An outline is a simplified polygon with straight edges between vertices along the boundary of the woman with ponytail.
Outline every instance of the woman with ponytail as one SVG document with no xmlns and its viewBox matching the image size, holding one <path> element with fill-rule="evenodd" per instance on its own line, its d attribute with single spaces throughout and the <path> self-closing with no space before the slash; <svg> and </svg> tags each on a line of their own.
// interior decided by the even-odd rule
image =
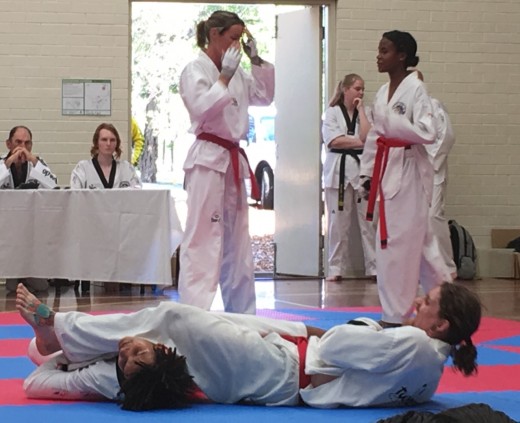
<svg viewBox="0 0 520 423">
<path fill-rule="evenodd" d="M 365 220 L 367 201 L 362 201 L 358 194 L 359 182 L 359 166 L 365 140 L 370 126 L 363 102 L 365 85 L 363 79 L 358 74 L 347 74 L 338 85 L 336 92 L 325 113 L 322 128 L 323 141 L 327 152 L 323 168 L 328 228 L 328 262 L 327 281 L 340 281 L 350 270 L 352 274 L 353 264 L 352 259 L 356 254 L 355 249 L 359 249 L 359 245 L 354 245 L 352 239 L 361 239 L 364 260 L 365 276 L 376 276 L 375 249 L 375 223 Z M 360 234 L 354 237 L 354 224 L 357 220 Z"/>
<path fill-rule="evenodd" d="M 200 51 L 198 57 L 189 63 L 180 74 L 179 91 L 190 117 L 191 125 L 190 131 L 196 138 L 187 155 L 184 165 L 188 212 L 183 240 L 180 249 L 179 302 L 209 310 L 220 285 L 225 310 L 229 312 L 255 314 L 256 308 L 253 256 L 249 231 L 248 215 L 249 211 L 244 178 L 251 178 L 251 196 L 256 200 L 260 199 L 258 188 L 244 151 L 240 147 L 239 142 L 248 131 L 248 106 L 268 106 L 274 100 L 274 66 L 259 57 L 256 41 L 247 28 L 245 22 L 235 13 L 218 9 L 196 26 L 196 40 Z M 251 63 L 251 72 L 247 72 L 240 66 L 243 51 Z"/>
<path fill-rule="evenodd" d="M 441 298 L 439 304 L 439 316 L 449 322 L 449 327 L 443 340 L 453 346 L 451 353 L 453 360 L 454 367 L 467 376 L 476 373 L 477 369 L 476 359 L 477 357 L 477 351 L 472 341 L 471 336 L 477 329 L 479 325 L 481 316 L 481 305 L 476 295 L 461 290 L 460 285 L 446 283 L 441 286 Z"/>
</svg>

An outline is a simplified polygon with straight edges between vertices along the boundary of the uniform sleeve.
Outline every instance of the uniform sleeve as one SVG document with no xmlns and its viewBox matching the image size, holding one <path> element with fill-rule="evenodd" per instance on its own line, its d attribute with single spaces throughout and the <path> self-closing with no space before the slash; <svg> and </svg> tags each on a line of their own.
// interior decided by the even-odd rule
<svg viewBox="0 0 520 423">
<path fill-rule="evenodd" d="M 2 186 L 7 183 L 9 183 L 10 173 L 10 171 L 5 164 L 5 158 L 1 158 L 3 159 L 0 159 L 0 186 Z"/>
<path fill-rule="evenodd" d="M 142 188 L 142 183 L 134 167 L 132 165 L 132 171 L 131 186 L 134 188 Z"/>
<path fill-rule="evenodd" d="M 326 147 L 329 148 L 329 144 L 335 139 L 346 134 L 338 121 L 337 115 L 338 116 L 333 107 L 330 107 L 326 109 L 322 127 L 322 131 L 323 141 Z"/>
<path fill-rule="evenodd" d="M 168 305 L 160 307 L 150 307 L 131 313 L 116 313 L 104 315 L 92 315 L 80 312 L 58 312 L 55 316 L 54 328 L 58 340 L 65 356 L 71 363 L 81 363 L 96 359 L 104 355 L 110 356 L 117 355 L 119 342 L 124 336 L 143 336 L 150 340 L 163 342 L 164 338 L 155 337 L 159 330 L 165 330 L 168 322 Z"/>
<path fill-rule="evenodd" d="M 437 129 L 437 137 L 435 143 L 426 146 L 429 155 L 434 163 L 435 171 L 438 171 L 443 162 L 445 161 L 455 141 L 455 135 L 448 115 L 442 104 L 437 99 L 432 99 L 432 105 L 434 109 L 434 114 L 436 119 Z"/>
<path fill-rule="evenodd" d="M 345 324 L 332 328 L 323 335 L 319 341 L 318 348 L 318 357 L 322 362 L 322 366 L 330 366 L 345 369 L 356 369 L 379 373 L 388 372 L 400 368 L 403 360 L 410 360 L 416 350 L 416 342 L 408 336 L 404 336 L 400 329 L 391 329 L 376 331 L 369 327 Z"/>
<path fill-rule="evenodd" d="M 235 313 L 225 313 L 213 312 L 217 315 L 221 317 L 222 319 L 251 330 L 256 331 L 263 336 L 265 336 L 270 333 L 277 333 L 283 335 L 307 337 L 307 330 L 305 325 L 301 322 L 288 321 L 268 318 L 260 316 Z"/>
<path fill-rule="evenodd" d="M 368 132 L 363 151 L 361 158 L 360 169 L 360 176 L 365 176 L 372 177 L 375 157 L 377 148 L 376 142 L 378 137 L 374 123 L 374 115 L 373 113 L 374 107 L 366 109 L 367 117 L 372 126 Z"/>
<path fill-rule="evenodd" d="M 132 156 L 132 165 L 137 166 L 144 147 L 145 141 L 144 137 L 135 119 L 133 117 L 131 120 L 131 131 L 133 151 Z"/>
<path fill-rule="evenodd" d="M 256 106 L 268 106 L 274 101 L 275 81 L 275 76 L 274 65 L 264 61 L 261 66 L 252 65 L 251 68 L 252 83 L 250 87 L 249 96 L 250 104 Z"/>
<path fill-rule="evenodd" d="M 126 168 L 125 172 L 128 176 L 129 183 L 131 188 L 142 188 L 142 183 L 138 175 L 137 174 L 135 167 L 127 161 L 122 161 L 121 164 Z"/>
<path fill-rule="evenodd" d="M 181 73 L 180 82 L 180 94 L 192 120 L 201 122 L 210 119 L 220 113 L 221 109 L 233 101 L 226 87 L 218 80 L 214 83 L 211 82 L 200 65 L 196 62 L 192 62 L 187 65 Z"/>
<path fill-rule="evenodd" d="M 57 185 L 57 177 L 51 172 L 49 168 L 41 158 L 38 159 L 36 166 L 32 167 L 31 171 L 27 179 L 36 179 L 40 184 L 44 188 L 54 189 Z"/>
<path fill-rule="evenodd" d="M 430 98 L 423 84 L 419 83 L 416 88 L 414 98 L 412 102 L 413 106 L 412 116 L 411 120 L 405 116 L 395 113 L 387 107 L 385 107 L 381 131 L 387 138 L 397 138 L 402 140 L 411 144 L 431 144 L 435 142 L 437 131 L 433 109 Z"/>
<path fill-rule="evenodd" d="M 115 360 L 100 361 L 83 368 L 71 371 L 63 371 L 58 368 L 58 359 L 56 358 L 45 363 L 40 366 L 25 379 L 23 387 L 28 398 L 32 398 L 56 400 L 84 400 L 97 401 L 109 399 L 110 400 L 116 400 L 120 389 L 117 379 Z"/>
<path fill-rule="evenodd" d="M 75 167 L 72 172 L 71 175 L 70 184 L 71 188 L 75 189 L 79 189 L 86 188 L 86 176 L 84 168 L 81 164 L 81 162 L 79 162 Z"/>
</svg>

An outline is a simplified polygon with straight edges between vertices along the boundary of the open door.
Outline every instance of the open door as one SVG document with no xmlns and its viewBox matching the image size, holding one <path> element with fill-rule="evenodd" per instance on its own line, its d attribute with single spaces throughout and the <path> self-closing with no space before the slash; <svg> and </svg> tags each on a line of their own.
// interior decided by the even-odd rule
<svg viewBox="0 0 520 423">
<path fill-rule="evenodd" d="M 310 6 L 304 9 L 278 15 L 277 24 L 276 57 L 276 87 L 275 102 L 277 110 L 275 132 L 277 147 L 277 160 L 275 176 L 274 208 L 276 215 L 274 241 L 276 246 L 275 253 L 275 275 L 321 276 L 322 270 L 321 225 L 322 213 L 321 184 L 322 174 L 320 153 L 321 149 L 322 59 L 322 23 L 320 6 Z"/>
</svg>

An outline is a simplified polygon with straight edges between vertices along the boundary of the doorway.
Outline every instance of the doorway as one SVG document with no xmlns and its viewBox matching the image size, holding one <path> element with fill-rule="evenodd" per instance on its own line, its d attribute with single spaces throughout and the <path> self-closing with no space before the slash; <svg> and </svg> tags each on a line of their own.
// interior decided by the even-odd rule
<svg viewBox="0 0 520 423">
<path fill-rule="evenodd" d="M 146 2 L 132 2 L 132 114 L 149 139 L 154 143 L 149 150 L 156 154 L 154 163 L 156 167 L 154 183 L 169 185 L 182 196 L 183 162 L 194 137 L 186 131 L 189 127 L 189 118 L 178 92 L 177 82 L 183 67 L 199 53 L 194 40 L 196 22 L 206 18 L 214 10 L 223 9 L 235 11 L 246 23 L 258 42 L 260 55 L 266 60 L 275 63 L 277 59 L 277 15 L 308 8 L 304 5 L 294 6 L 278 6 L 270 4 L 226 4 Z M 288 194 L 284 191 L 293 187 L 276 184 L 276 164 L 280 142 L 277 131 L 279 124 L 277 105 L 263 111 L 254 110 L 250 114 L 256 130 L 248 135 L 244 142 L 247 147 L 254 147 L 262 152 L 253 158 L 255 169 L 265 194 L 267 210 L 251 208 L 250 223 L 257 276 L 267 275 L 272 277 L 273 273 L 290 274 L 294 272 L 284 271 L 285 263 L 291 255 L 283 253 L 293 251 L 297 245 L 305 245 L 314 252 L 311 260 L 316 263 L 312 271 L 313 276 L 323 275 L 321 255 L 322 238 L 321 229 L 321 197 L 312 199 L 314 211 L 310 214 L 313 225 L 312 241 L 297 239 L 289 232 L 284 240 L 275 240 L 276 217 L 291 216 L 295 210 L 279 210 Z M 323 87 L 326 82 L 326 62 L 315 65 L 321 72 L 317 98 L 313 101 L 323 107 Z M 321 163 L 317 147 L 315 157 L 309 158 L 313 163 L 305 168 L 318 168 L 319 176 L 314 175 L 311 179 L 321 181 Z M 319 26 L 324 26 L 325 17 L 320 13 Z M 322 112 L 315 114 L 312 119 L 318 122 Z M 283 144 L 298 143 L 298 140 L 290 139 Z M 319 143 L 319 134 L 315 134 L 313 142 Z M 274 133 L 269 129 L 274 120 Z M 320 29 L 316 30 L 321 34 L 327 32 Z M 277 85 L 285 85 L 277 79 Z M 280 207 L 276 205 L 277 194 Z M 277 247 L 274 242 L 283 243 Z M 306 161 L 300 158 L 299 163 Z"/>
</svg>

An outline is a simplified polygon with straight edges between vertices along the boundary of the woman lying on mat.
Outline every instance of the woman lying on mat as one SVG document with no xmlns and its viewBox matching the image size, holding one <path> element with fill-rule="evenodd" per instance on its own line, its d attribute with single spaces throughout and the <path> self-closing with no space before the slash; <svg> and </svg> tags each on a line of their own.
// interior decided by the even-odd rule
<svg viewBox="0 0 520 423">
<path fill-rule="evenodd" d="M 461 285 L 444 284 L 416 301 L 416 316 L 405 327 L 383 329 L 374 321 L 364 318 L 323 331 L 297 322 L 282 321 L 254 316 L 212 312 L 168 301 L 130 314 L 91 315 L 77 312 L 54 312 L 20 285 L 17 290 L 17 308 L 22 316 L 34 329 L 35 337 L 29 348 L 29 355 L 39 366 L 25 381 L 24 388 L 28 397 L 52 399 L 114 400 L 122 403 L 122 409 L 139 410 L 182 407 L 197 402 L 236 403 L 240 402 L 270 405 L 307 405 L 325 408 L 344 406 L 396 406 L 411 405 L 429 400 L 436 390 L 445 362 L 451 353 L 456 369 L 468 376 L 476 371 L 476 351 L 470 336 L 479 328 L 481 305 L 477 296 Z"/>
</svg>

